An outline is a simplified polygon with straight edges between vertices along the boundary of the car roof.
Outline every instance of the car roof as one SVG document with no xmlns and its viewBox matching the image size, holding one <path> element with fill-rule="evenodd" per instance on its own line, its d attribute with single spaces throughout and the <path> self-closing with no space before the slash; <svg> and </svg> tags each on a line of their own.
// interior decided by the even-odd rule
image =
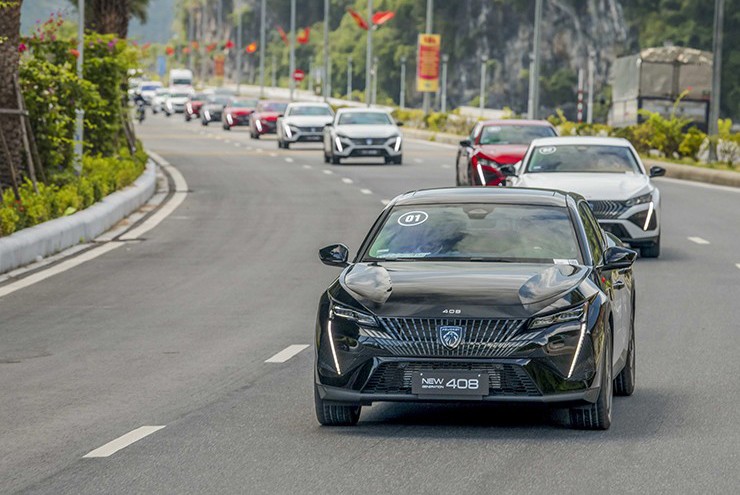
<svg viewBox="0 0 740 495">
<path fill-rule="evenodd" d="M 531 147 L 540 146 L 574 145 L 611 146 L 629 147 L 631 146 L 629 141 L 623 138 L 590 136 L 565 136 L 561 137 L 557 137 L 539 138 L 532 141 Z"/>
<path fill-rule="evenodd" d="M 452 188 L 440 188 L 411 191 L 396 197 L 390 204 L 394 206 L 430 204 L 483 203 L 509 203 L 542 206 L 556 206 L 565 207 L 569 197 L 576 201 L 583 198 L 576 193 L 547 189 L 504 187 L 456 187 Z"/>
<path fill-rule="evenodd" d="M 390 113 L 383 109 L 363 107 L 354 107 L 352 108 L 340 108 L 336 113 L 356 113 L 354 112 L 363 113 L 378 113 L 387 115 Z"/>
<path fill-rule="evenodd" d="M 493 125 L 500 126 L 522 126 L 553 127 L 551 123 L 545 120 L 536 120 L 514 119 L 496 119 L 492 120 L 481 121 L 481 125 L 485 127 Z"/>
<path fill-rule="evenodd" d="M 297 106 L 308 106 L 325 107 L 329 107 L 331 106 L 327 103 L 321 102 L 293 102 L 288 105 L 292 107 Z"/>
</svg>

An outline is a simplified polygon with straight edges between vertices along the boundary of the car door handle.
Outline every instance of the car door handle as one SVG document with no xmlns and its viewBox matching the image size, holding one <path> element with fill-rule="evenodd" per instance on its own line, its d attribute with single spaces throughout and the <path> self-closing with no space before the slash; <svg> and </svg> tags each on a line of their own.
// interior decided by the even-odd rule
<svg viewBox="0 0 740 495">
<path fill-rule="evenodd" d="M 617 290 L 622 289 L 626 287 L 625 281 L 620 279 L 614 283 L 613 288 Z"/>
</svg>

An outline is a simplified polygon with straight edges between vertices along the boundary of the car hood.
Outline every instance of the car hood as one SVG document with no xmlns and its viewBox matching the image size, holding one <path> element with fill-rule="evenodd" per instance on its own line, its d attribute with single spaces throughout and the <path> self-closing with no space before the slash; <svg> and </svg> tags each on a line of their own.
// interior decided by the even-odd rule
<svg viewBox="0 0 740 495">
<path fill-rule="evenodd" d="M 513 186 L 554 189 L 575 192 L 590 200 L 626 200 L 632 197 L 650 192 L 652 188 L 649 178 L 645 175 L 628 173 L 525 173 L 514 181 Z"/>
<path fill-rule="evenodd" d="M 340 276 L 339 283 L 351 296 L 366 308 L 379 316 L 430 317 L 440 318 L 445 316 L 444 309 L 460 310 L 458 318 L 528 318 L 574 290 L 589 274 L 589 268 L 575 264 L 541 264 L 457 262 L 449 263 L 425 262 L 392 262 L 387 264 L 359 263 L 351 266 Z"/>
<path fill-rule="evenodd" d="M 283 122 L 293 125 L 300 126 L 310 126 L 323 127 L 328 123 L 332 122 L 333 118 L 332 116 L 287 116 L 283 118 Z"/>
<path fill-rule="evenodd" d="M 255 110 L 247 108 L 242 108 L 226 107 L 225 111 L 233 115 L 248 115 L 250 114 Z"/>
<path fill-rule="evenodd" d="M 394 136 L 400 133 L 396 126 L 388 125 L 341 125 L 335 127 L 336 133 L 352 138 L 381 138 Z"/>
<path fill-rule="evenodd" d="M 210 112 L 220 112 L 224 109 L 223 105 L 219 104 L 206 104 L 208 105 L 204 105 L 204 109 L 209 111 Z"/>
<path fill-rule="evenodd" d="M 184 104 L 188 102 L 188 98 L 186 97 L 171 97 L 166 100 L 176 104 Z"/>
<path fill-rule="evenodd" d="M 487 157 L 501 164 L 513 164 L 521 160 L 524 156 L 528 148 L 528 145 L 481 145 L 479 148 L 480 152 Z"/>
<path fill-rule="evenodd" d="M 254 114 L 257 119 L 271 121 L 276 121 L 281 114 L 280 114 L 276 112 L 260 112 Z"/>
</svg>

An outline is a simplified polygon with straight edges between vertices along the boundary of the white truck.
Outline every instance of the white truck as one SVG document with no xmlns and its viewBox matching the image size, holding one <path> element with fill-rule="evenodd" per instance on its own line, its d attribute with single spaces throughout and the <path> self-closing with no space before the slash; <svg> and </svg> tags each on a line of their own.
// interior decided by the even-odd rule
<svg viewBox="0 0 740 495">
<path fill-rule="evenodd" d="M 169 71 L 169 87 L 174 88 L 193 87 L 193 74 L 191 70 L 185 69 L 173 69 Z"/>
</svg>

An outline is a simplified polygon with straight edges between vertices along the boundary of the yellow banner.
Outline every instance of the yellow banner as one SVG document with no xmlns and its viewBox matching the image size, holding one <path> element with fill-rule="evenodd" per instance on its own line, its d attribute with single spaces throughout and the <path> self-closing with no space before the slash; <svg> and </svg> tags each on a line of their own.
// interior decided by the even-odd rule
<svg viewBox="0 0 740 495">
<path fill-rule="evenodd" d="M 433 34 L 419 34 L 418 39 L 417 70 L 417 91 L 422 92 L 437 92 L 439 88 L 440 57 L 441 36 Z"/>
</svg>

